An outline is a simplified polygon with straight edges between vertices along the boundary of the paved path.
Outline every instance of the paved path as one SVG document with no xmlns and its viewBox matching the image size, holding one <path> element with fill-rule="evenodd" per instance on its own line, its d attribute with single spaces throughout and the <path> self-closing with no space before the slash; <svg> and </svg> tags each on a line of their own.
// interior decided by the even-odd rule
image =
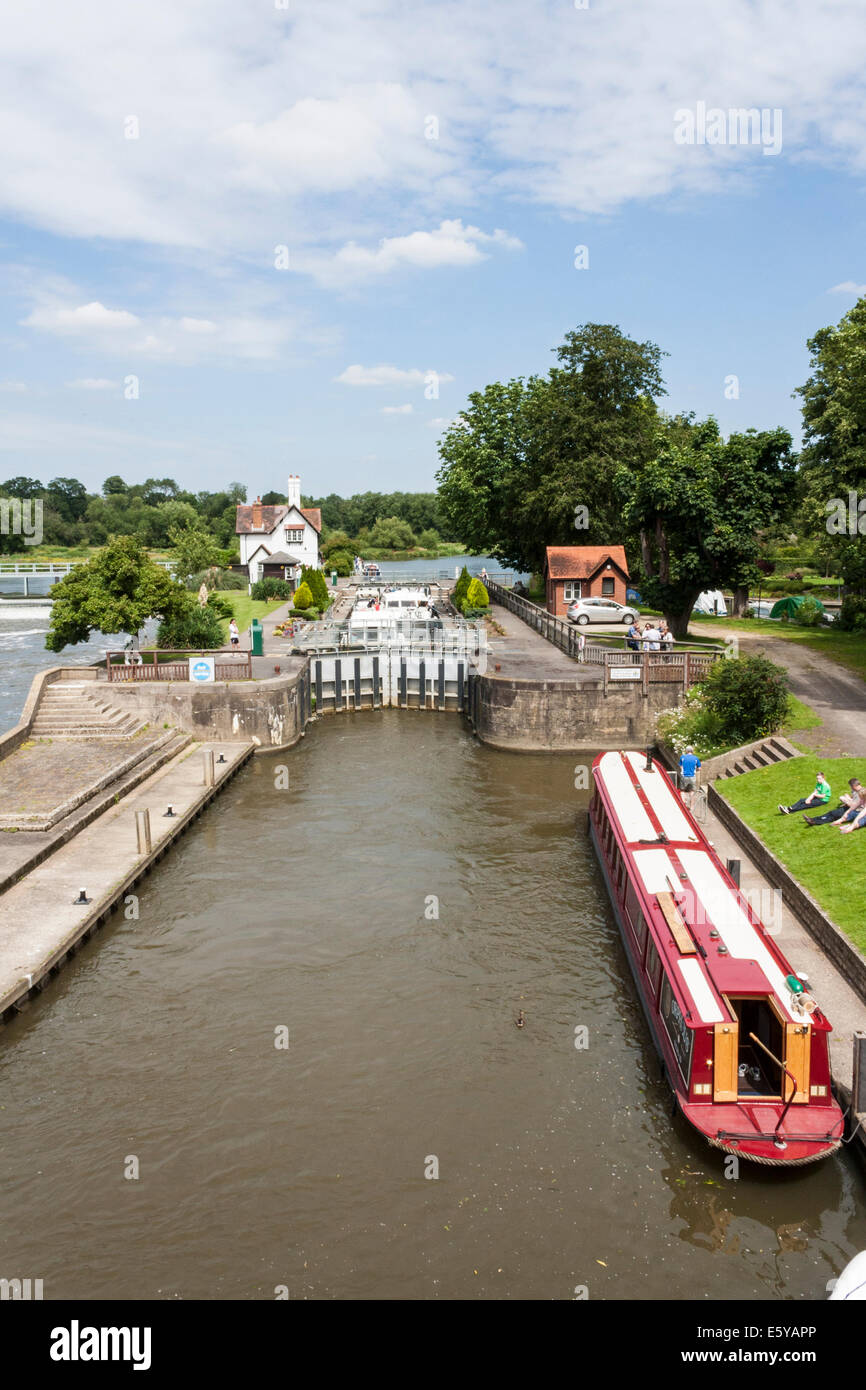
<svg viewBox="0 0 866 1390">
<path fill-rule="evenodd" d="M 692 627 L 695 632 L 705 636 L 738 637 L 742 649 L 762 653 L 787 670 L 792 693 L 813 709 L 824 722 L 820 728 L 797 732 L 797 741 L 828 757 L 866 756 L 866 683 L 857 675 L 815 651 L 796 642 L 757 633 L 753 635 L 738 629 L 721 629 L 716 623 L 709 627 L 693 622 Z"/>
<path fill-rule="evenodd" d="M 579 664 L 509 610 L 493 603 L 490 616 L 505 630 L 505 636 L 500 636 L 494 631 L 489 632 L 488 673 L 519 679 L 564 680 L 571 682 L 598 682 L 602 677 L 602 667 Z M 498 662 L 502 668 L 497 674 L 495 666 Z"/>
</svg>

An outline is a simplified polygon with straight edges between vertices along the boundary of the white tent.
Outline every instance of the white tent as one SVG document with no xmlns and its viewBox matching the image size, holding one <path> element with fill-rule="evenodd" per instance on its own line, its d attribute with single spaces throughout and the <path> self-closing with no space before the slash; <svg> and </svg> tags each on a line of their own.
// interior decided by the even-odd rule
<svg viewBox="0 0 866 1390">
<path fill-rule="evenodd" d="M 723 593 L 719 590 L 701 592 L 694 605 L 693 611 L 709 615 L 716 615 L 727 616 L 727 608 Z"/>
</svg>

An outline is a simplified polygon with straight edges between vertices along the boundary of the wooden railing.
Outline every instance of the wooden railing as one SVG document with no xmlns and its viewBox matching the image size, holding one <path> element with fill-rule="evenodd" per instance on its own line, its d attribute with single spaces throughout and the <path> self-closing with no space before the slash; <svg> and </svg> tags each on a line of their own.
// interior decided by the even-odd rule
<svg viewBox="0 0 866 1390">
<path fill-rule="evenodd" d="M 189 657 L 215 657 L 214 677 L 216 681 L 252 679 L 252 656 L 250 651 L 229 648 L 210 650 L 156 650 L 133 654 L 127 651 L 106 652 L 107 677 L 110 682 L 173 681 L 189 681 Z M 131 656 L 140 656 L 142 661 L 130 660 Z"/>
<path fill-rule="evenodd" d="M 625 627 L 621 637 L 611 634 L 587 634 L 585 627 L 555 617 L 529 600 L 514 594 L 492 581 L 486 586 L 491 600 L 509 610 L 574 660 L 603 667 L 605 688 L 614 683 L 634 681 L 646 691 L 648 685 L 663 682 L 687 687 L 702 680 L 713 663 L 725 655 L 722 649 L 675 642 L 658 651 L 633 650 L 628 648 Z M 634 671 L 633 675 L 618 674 L 624 668 Z"/>
</svg>

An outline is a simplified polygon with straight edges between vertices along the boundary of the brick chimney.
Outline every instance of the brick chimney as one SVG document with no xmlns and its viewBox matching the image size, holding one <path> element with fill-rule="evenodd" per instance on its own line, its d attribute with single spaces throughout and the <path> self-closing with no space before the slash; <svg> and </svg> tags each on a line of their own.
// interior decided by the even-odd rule
<svg viewBox="0 0 866 1390">
<path fill-rule="evenodd" d="M 261 498 L 257 496 L 252 508 L 252 527 L 257 530 L 263 528 L 263 514 Z"/>
<path fill-rule="evenodd" d="M 300 494 L 301 492 L 299 475 L 289 475 L 288 481 L 287 498 L 289 508 L 293 506 L 300 508 Z"/>
</svg>

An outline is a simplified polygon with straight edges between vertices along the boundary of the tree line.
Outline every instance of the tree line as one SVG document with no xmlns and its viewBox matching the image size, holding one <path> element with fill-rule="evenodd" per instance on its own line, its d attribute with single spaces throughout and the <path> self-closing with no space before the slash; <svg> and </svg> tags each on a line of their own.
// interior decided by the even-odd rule
<svg viewBox="0 0 866 1390">
<path fill-rule="evenodd" d="M 625 544 L 631 574 L 649 605 L 663 610 L 675 636 L 684 638 L 695 599 L 702 590 L 722 587 L 734 590 L 736 612 L 745 608 L 749 587 L 758 582 L 771 546 L 798 531 L 811 535 L 816 552 L 857 592 L 866 592 L 866 542 L 857 528 L 831 529 L 831 501 L 866 491 L 866 297 L 834 327 L 822 329 L 809 342 L 812 375 L 796 392 L 803 400 L 804 446 L 798 454 L 786 429 L 746 430 L 723 437 L 716 419 L 664 412 L 663 350 L 655 343 L 631 340 L 617 325 L 589 323 L 567 334 L 549 373 L 494 383 L 474 393 L 440 441 L 439 502 L 448 525 L 469 549 L 492 554 L 511 566 L 540 573 L 548 544 Z"/>
</svg>

